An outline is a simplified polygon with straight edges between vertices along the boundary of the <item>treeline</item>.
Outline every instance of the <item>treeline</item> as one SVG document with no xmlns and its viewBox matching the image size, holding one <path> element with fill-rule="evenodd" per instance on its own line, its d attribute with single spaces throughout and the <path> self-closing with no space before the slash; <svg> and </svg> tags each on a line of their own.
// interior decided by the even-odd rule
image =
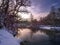
<svg viewBox="0 0 60 45">
<path fill-rule="evenodd" d="M 44 17 L 46 18 L 41 19 L 40 23 L 46 25 L 53 25 L 60 26 L 60 8 L 56 8 L 54 6 L 50 8 L 52 9 L 51 10 L 48 15 L 49 16 Z"/>
</svg>

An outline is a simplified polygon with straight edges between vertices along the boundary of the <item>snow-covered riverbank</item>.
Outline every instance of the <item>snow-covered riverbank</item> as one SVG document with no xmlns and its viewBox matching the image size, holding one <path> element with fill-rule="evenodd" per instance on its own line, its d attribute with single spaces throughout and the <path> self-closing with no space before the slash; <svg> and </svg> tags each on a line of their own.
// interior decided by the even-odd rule
<svg viewBox="0 0 60 45">
<path fill-rule="evenodd" d="M 7 29 L 3 28 L 1 29 L 0 30 L 0 45 L 20 45 L 17 39 L 13 37 L 14 36 L 7 31 L 5 30 Z"/>
</svg>

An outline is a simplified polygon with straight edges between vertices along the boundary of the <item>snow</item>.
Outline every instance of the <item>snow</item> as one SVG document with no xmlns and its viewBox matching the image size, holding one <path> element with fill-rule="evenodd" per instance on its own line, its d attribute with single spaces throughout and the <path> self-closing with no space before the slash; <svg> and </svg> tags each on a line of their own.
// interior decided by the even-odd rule
<svg viewBox="0 0 60 45">
<path fill-rule="evenodd" d="M 40 29 L 44 29 L 51 30 L 55 30 L 60 31 L 60 27 L 56 27 L 46 26 L 41 26 Z"/>
<path fill-rule="evenodd" d="M 17 39 L 16 39 L 12 36 L 13 35 L 8 32 L 8 30 L 7 32 L 5 28 L 1 29 L 0 30 L 0 45 L 20 45 Z"/>
<path fill-rule="evenodd" d="M 42 25 L 41 24 L 40 29 L 46 29 L 50 30 L 51 28 L 48 26 Z"/>
</svg>

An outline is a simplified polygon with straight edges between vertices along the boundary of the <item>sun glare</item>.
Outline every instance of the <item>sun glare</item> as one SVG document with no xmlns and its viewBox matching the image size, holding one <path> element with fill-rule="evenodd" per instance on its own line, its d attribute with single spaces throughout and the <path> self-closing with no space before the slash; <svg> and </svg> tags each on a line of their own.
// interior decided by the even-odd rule
<svg viewBox="0 0 60 45">
<path fill-rule="evenodd" d="M 19 11 L 18 16 L 22 18 L 22 20 L 30 20 L 31 18 L 31 14 L 29 13 L 20 13 Z"/>
</svg>

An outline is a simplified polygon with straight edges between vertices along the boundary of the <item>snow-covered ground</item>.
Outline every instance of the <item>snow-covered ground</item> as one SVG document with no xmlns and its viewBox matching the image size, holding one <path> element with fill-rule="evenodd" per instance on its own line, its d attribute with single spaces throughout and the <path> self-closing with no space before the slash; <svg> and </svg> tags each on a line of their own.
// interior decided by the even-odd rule
<svg viewBox="0 0 60 45">
<path fill-rule="evenodd" d="M 41 26 L 40 29 L 46 30 L 44 29 L 51 30 L 55 30 L 60 31 L 60 27 L 56 27 L 46 26 Z"/>
<path fill-rule="evenodd" d="M 7 29 L 3 28 L 1 29 L 0 30 L 0 45 L 20 45 L 17 39 L 13 37 L 14 36 L 7 31 L 5 30 Z"/>
</svg>

